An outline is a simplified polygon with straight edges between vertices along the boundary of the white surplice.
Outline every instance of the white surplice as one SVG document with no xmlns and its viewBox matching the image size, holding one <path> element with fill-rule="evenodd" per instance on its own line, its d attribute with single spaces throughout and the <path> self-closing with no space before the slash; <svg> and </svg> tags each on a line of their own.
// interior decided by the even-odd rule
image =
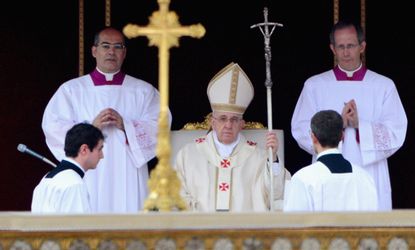
<svg viewBox="0 0 415 250">
<path fill-rule="evenodd" d="M 319 161 L 301 169 L 294 174 L 287 188 L 284 203 L 284 211 L 312 211 L 316 212 L 329 211 L 374 211 L 378 210 L 378 201 L 376 188 L 373 179 L 366 170 L 352 164 L 352 172 L 342 173 L 332 173 L 328 167 Z M 319 157 L 326 154 L 341 154 L 337 149 L 331 149 L 320 154 Z"/>
<path fill-rule="evenodd" d="M 183 147 L 178 153 L 176 159 L 175 168 L 182 183 L 182 195 L 190 209 L 194 211 L 212 212 L 222 210 L 223 207 L 228 207 L 228 211 L 237 212 L 262 211 L 268 211 L 270 206 L 269 199 L 269 194 L 270 172 L 267 167 L 267 151 L 259 147 L 253 142 L 247 141 L 243 135 L 239 136 L 239 142 L 235 147 L 229 157 L 222 158 L 216 148 L 213 137 L 213 132 L 211 132 L 205 137 L 196 139 L 194 143 L 190 143 Z M 282 210 L 285 180 L 290 179 L 291 175 L 285 168 L 281 166 L 278 173 L 274 173 L 274 208 Z M 227 203 L 223 206 L 216 203 Z M 225 170 L 220 167 L 225 165 Z M 225 191 L 229 193 L 221 195 Z"/>
<path fill-rule="evenodd" d="M 31 213 L 90 213 L 91 209 L 89 201 L 87 187 L 82 178 L 77 172 L 72 169 L 67 169 L 60 172 L 50 178 L 46 178 L 46 174 L 36 187 L 33 192 L 31 207 Z M 64 160 L 68 161 L 63 163 L 67 165 L 72 163 L 76 169 L 77 166 L 83 173 L 84 170 L 74 161 L 67 159 Z"/>
<path fill-rule="evenodd" d="M 42 123 L 42 128 L 45 134 L 47 145 L 59 161 L 64 157 L 63 145 L 66 132 L 75 124 L 81 122 L 91 122 L 103 109 L 112 108 L 118 112 L 123 118 L 125 133 L 114 127 L 104 128 L 102 132 L 106 136 L 103 150 L 104 156 L 95 170 L 89 170 L 84 178 L 88 187 L 93 212 L 136 212 L 142 209 L 143 203 L 147 196 L 148 167 L 146 163 L 155 156 L 160 101 L 158 91 L 151 85 L 141 80 L 126 75 L 122 85 L 112 85 L 94 86 L 90 74 L 68 81 L 60 86 L 49 102 L 45 110 Z"/>
<path fill-rule="evenodd" d="M 346 127 L 344 140 L 340 146 L 342 153 L 346 159 L 355 164 L 361 166 L 370 173 L 376 183 L 379 200 L 380 210 L 392 210 L 391 189 L 387 159 L 399 149 L 404 143 L 407 127 L 407 118 L 396 88 L 393 81 L 386 77 L 369 70 L 368 69 L 362 81 L 337 81 L 334 72 L 331 70 L 312 77 L 306 81 L 294 111 L 291 123 L 292 134 L 301 148 L 313 155 L 313 163 L 316 159 L 310 136 L 310 120 L 315 113 L 321 110 L 331 109 L 341 113 L 345 103 L 352 99 L 356 101 L 359 123 L 359 143 L 356 139 L 356 129 Z"/>
</svg>

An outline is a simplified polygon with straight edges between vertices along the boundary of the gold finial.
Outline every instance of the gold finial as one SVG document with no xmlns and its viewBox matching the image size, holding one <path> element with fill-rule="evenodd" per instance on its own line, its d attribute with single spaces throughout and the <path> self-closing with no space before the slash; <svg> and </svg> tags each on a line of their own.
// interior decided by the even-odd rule
<svg viewBox="0 0 415 250">
<path fill-rule="evenodd" d="M 197 38 L 203 37 L 205 33 L 204 27 L 200 24 L 186 26 L 182 26 L 179 22 L 177 14 L 173 11 L 169 11 L 168 7 L 170 2 L 169 0 L 158 0 L 160 11 L 155 11 L 149 18 L 150 22 L 149 25 L 144 27 L 132 24 L 129 24 L 124 27 L 123 32 L 127 38 L 133 38 L 139 36 L 146 36 L 149 40 L 149 46 L 158 46 L 160 52 L 163 48 L 167 50 L 174 46 L 179 47 L 179 38 L 182 36 L 189 36 Z"/>
<path fill-rule="evenodd" d="M 150 190 L 149 196 L 145 202 L 144 207 L 144 211 L 163 211 L 182 210 L 186 209 L 186 205 L 180 195 L 181 184 L 175 172 L 170 165 L 170 160 L 171 150 L 170 146 L 169 111 L 168 107 L 169 99 L 169 83 L 168 85 L 169 71 L 168 65 L 169 59 L 169 50 L 172 46 L 179 47 L 179 38 L 182 36 L 189 36 L 199 38 L 204 36 L 205 32 L 204 27 L 200 24 L 188 26 L 181 26 L 178 20 L 178 17 L 175 12 L 169 10 L 169 6 L 170 0 L 158 0 L 159 10 L 152 13 L 148 26 L 141 27 L 137 25 L 131 24 L 126 25 L 123 30 L 126 37 L 131 38 L 142 36 L 146 36 L 149 40 L 149 46 L 157 46 L 159 50 L 159 80 L 160 106 L 159 125 L 158 142 L 156 152 L 158 159 L 158 163 L 155 169 L 152 171 L 148 185 Z"/>
</svg>

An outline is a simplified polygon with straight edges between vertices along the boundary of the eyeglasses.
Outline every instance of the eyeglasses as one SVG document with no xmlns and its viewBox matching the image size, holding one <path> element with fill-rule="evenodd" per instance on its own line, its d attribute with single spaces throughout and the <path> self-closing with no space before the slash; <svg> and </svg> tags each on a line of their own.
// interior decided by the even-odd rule
<svg viewBox="0 0 415 250">
<path fill-rule="evenodd" d="M 347 49 L 348 50 L 354 49 L 360 45 L 358 44 L 348 44 L 346 45 L 337 45 L 334 47 L 338 50 L 343 50 L 343 51 Z"/>
<path fill-rule="evenodd" d="M 100 47 L 104 50 L 107 51 L 111 49 L 112 48 L 117 51 L 120 51 L 125 49 L 125 45 L 121 43 L 116 43 L 112 44 L 110 43 L 105 42 L 101 43 L 97 45 L 94 46 Z"/>
<path fill-rule="evenodd" d="M 212 117 L 216 120 L 221 124 L 225 124 L 229 121 L 232 125 L 239 123 L 242 119 L 242 117 L 238 117 L 234 116 L 229 118 L 225 116 L 222 116 L 218 117 Z"/>
</svg>

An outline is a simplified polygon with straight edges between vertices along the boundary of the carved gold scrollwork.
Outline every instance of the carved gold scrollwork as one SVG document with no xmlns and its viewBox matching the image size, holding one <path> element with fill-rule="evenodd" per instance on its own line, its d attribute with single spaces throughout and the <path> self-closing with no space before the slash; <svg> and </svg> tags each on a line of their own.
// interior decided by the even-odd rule
<svg viewBox="0 0 415 250">
<path fill-rule="evenodd" d="M 187 123 L 183 126 L 182 130 L 210 130 L 210 121 L 212 114 L 213 113 L 210 113 L 206 115 L 203 122 L 191 122 Z M 266 128 L 262 123 L 258 122 L 253 122 L 247 121 L 249 122 L 245 122 L 245 126 L 244 129 L 262 129 Z"/>
</svg>

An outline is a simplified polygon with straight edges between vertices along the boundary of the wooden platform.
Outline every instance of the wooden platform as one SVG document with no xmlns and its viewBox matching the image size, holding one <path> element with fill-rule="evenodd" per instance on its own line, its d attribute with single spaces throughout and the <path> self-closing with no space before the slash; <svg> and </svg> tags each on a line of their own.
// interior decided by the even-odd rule
<svg viewBox="0 0 415 250">
<path fill-rule="evenodd" d="M 271 249 L 275 250 L 304 249 L 415 249 L 415 210 L 398 210 L 391 212 L 367 213 L 285 213 L 281 212 L 269 213 L 202 213 L 182 212 L 160 213 L 114 214 L 80 215 L 38 215 L 22 212 L 6 212 L 0 213 L 0 249 L 42 249 L 46 250 L 69 249 L 164 249 Z"/>
</svg>

